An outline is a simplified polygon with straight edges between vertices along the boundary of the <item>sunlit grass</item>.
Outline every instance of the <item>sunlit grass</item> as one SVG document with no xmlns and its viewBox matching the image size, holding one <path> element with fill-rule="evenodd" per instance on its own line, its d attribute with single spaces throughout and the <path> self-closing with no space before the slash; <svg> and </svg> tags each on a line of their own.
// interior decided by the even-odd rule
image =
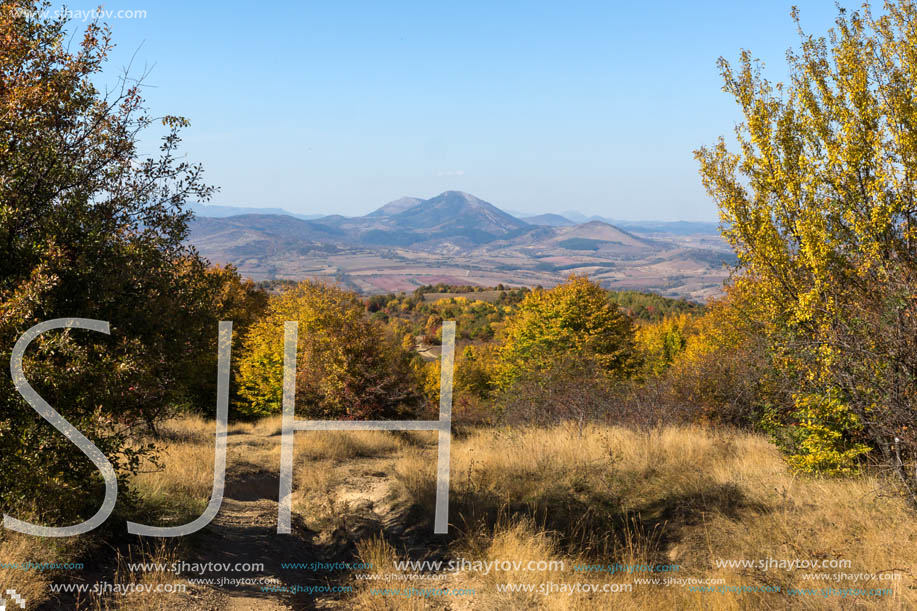
<svg viewBox="0 0 917 611">
<path fill-rule="evenodd" d="M 690 592 L 686 587 L 634 584 L 631 593 L 585 595 L 498 594 L 499 583 L 634 583 L 632 574 L 573 573 L 572 564 L 678 564 L 679 570 L 666 576 L 698 579 L 721 578 L 730 586 L 778 586 L 782 588 L 891 588 L 894 595 L 846 600 L 850 608 L 917 609 L 917 596 L 912 575 L 917 559 L 917 522 L 901 498 L 877 475 L 827 480 L 794 476 L 765 436 L 692 427 L 668 428 L 640 432 L 607 426 L 545 428 L 476 429 L 452 443 L 449 557 L 479 560 L 564 561 L 563 572 L 516 571 L 460 574 L 434 586 L 475 588 L 472 609 L 593 609 L 613 603 L 615 609 L 837 609 L 840 599 L 755 593 L 730 594 Z M 397 502 L 414 508 L 412 515 L 431 521 L 435 499 L 436 436 L 430 433 L 344 432 L 296 432 L 294 476 L 294 508 L 315 531 L 338 529 L 348 509 L 337 493 L 342 485 L 358 483 L 365 465 L 387 474 Z M 146 509 L 162 523 L 182 523 L 199 515 L 209 499 L 213 478 L 214 421 L 185 416 L 165 424 L 159 444 L 163 469 L 141 472 L 131 483 Z M 230 426 L 229 465 L 275 473 L 279 471 L 280 418 Z M 716 559 L 849 559 L 850 567 L 826 572 L 862 573 L 897 572 L 903 575 L 900 581 L 863 582 L 802 580 L 805 571 L 716 568 Z M 38 539 L 4 531 L 0 544 L 2 558 L 59 561 L 69 552 Z M 443 602 L 372 596 L 367 591 L 379 583 L 352 581 L 357 590 L 346 602 L 365 609 L 435 608 Z M 393 560 L 404 552 L 397 541 L 378 537 L 357 541 L 357 558 L 375 565 L 374 571 L 394 572 Z M 0 570 L 0 576 L 37 601 L 47 595 L 47 573 Z M 173 554 L 167 547 L 137 551 L 152 557 Z M 121 562 L 118 575 L 128 580 Z"/>
<path fill-rule="evenodd" d="M 723 578 L 728 585 L 778 586 L 805 589 L 892 588 L 893 596 L 856 597 L 857 608 L 917 609 L 917 592 L 913 584 L 917 527 L 913 513 L 882 479 L 868 475 L 846 479 L 817 479 L 794 476 L 772 444 L 764 436 L 691 427 L 636 432 L 620 428 L 593 426 L 580 433 L 576 428 L 505 430 L 481 429 L 453 443 L 450 519 L 457 534 L 449 545 L 454 556 L 509 560 L 565 559 L 569 568 L 573 563 L 679 564 L 675 577 Z M 636 585 L 632 592 L 613 594 L 615 609 L 717 608 L 721 609 L 837 608 L 838 599 L 761 593 L 741 594 L 695 593 L 682 586 Z M 540 573 L 462 576 L 462 586 L 479 587 L 489 595 L 475 597 L 475 609 L 588 609 L 607 602 L 608 594 L 560 596 L 496 595 L 495 583 L 596 582 L 631 583 L 632 576 L 573 573 L 569 570 L 562 576 Z M 903 574 L 901 581 L 833 582 L 802 580 L 806 570 L 765 571 L 716 568 L 715 559 L 833 559 L 851 560 L 850 568 L 826 572 L 873 573 L 894 569 Z M 404 495 L 432 516 L 435 493 L 435 474 L 429 451 L 411 449 L 403 454 L 394 467 Z"/>
</svg>

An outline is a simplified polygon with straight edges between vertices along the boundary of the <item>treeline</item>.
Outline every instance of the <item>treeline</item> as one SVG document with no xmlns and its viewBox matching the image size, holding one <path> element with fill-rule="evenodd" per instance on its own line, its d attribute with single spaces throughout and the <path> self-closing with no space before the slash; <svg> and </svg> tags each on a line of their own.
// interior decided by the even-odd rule
<svg viewBox="0 0 917 611">
<path fill-rule="evenodd" d="M 540 370 L 531 363 L 534 346 L 553 346 L 545 358 L 599 358 L 583 343 L 590 334 L 606 334 L 602 359 L 615 350 L 623 351 L 618 363 L 605 362 L 603 369 L 625 375 L 643 369 L 634 346 L 634 322 L 617 301 L 623 296 L 634 311 L 656 317 L 660 311 L 701 311 L 700 306 L 647 294 L 608 292 L 585 278 L 571 276 L 567 283 L 550 290 L 521 288 L 481 287 L 469 292 L 465 286 L 441 285 L 420 287 L 413 292 L 362 297 L 338 287 L 305 281 L 269 297 L 265 315 L 249 328 L 239 358 L 240 396 L 236 406 L 240 414 L 259 415 L 278 411 L 280 407 L 282 357 L 278 341 L 284 320 L 300 320 L 303 338 L 300 343 L 302 380 L 300 398 L 303 411 L 314 417 L 388 417 L 417 411 L 420 396 L 433 405 L 438 399 L 438 365 L 419 358 L 417 350 L 421 344 L 439 345 L 443 320 L 456 321 L 458 354 L 457 389 L 461 396 L 467 382 L 477 400 L 488 400 L 494 389 L 507 387 L 519 375 L 510 372 L 509 361 L 527 361 L 526 369 Z M 530 331 L 520 331 L 521 320 L 545 334 L 551 325 L 558 337 L 529 338 Z M 414 393 L 406 386 L 382 392 L 383 379 L 416 382 Z M 524 336 L 533 344 L 511 359 L 511 347 Z M 371 387 L 376 395 L 368 404 L 366 394 Z M 592 320 L 598 311 L 606 313 L 606 318 Z M 620 328 L 610 328 L 613 319 Z"/>
<path fill-rule="evenodd" d="M 458 338 L 468 340 L 491 341 L 501 327 L 507 315 L 526 299 L 530 292 L 543 290 L 542 286 L 508 288 L 501 284 L 493 287 L 438 284 L 421 286 L 411 293 L 373 295 L 366 300 L 368 312 L 377 320 L 387 322 L 394 318 L 406 322 L 405 332 L 422 337 L 426 343 L 438 343 L 437 330 L 442 320 L 456 320 Z M 668 298 L 652 293 L 632 291 L 606 291 L 608 298 L 616 303 L 626 315 L 638 323 L 660 320 L 674 314 L 685 313 L 697 314 L 704 310 L 701 304 L 681 299 Z"/>
<path fill-rule="evenodd" d="M 614 296 L 586 278 L 573 275 L 565 283 L 549 290 L 539 288 L 502 290 L 489 302 L 472 298 L 477 294 L 498 292 L 488 289 L 427 301 L 424 289 L 408 294 L 374 296 L 364 299 L 341 288 L 307 281 L 269 298 L 264 315 L 248 328 L 238 359 L 239 400 L 234 404 L 240 416 L 276 413 L 281 408 L 283 322 L 293 320 L 301 322 L 297 387 L 297 409 L 306 416 L 317 418 L 417 418 L 438 403 L 439 366 L 436 361 L 425 361 L 417 352 L 418 343 L 439 344 L 444 319 L 457 322 L 457 358 L 455 372 L 455 392 L 459 413 L 473 409 L 481 421 L 501 418 L 499 395 L 563 366 L 594 382 L 603 380 L 612 385 L 641 371 L 640 353 L 635 344 L 634 321 L 618 306 Z M 455 295 L 461 287 L 439 286 L 431 289 Z"/>
<path fill-rule="evenodd" d="M 611 296 L 625 312 L 634 320 L 643 322 L 650 321 L 658 321 L 670 316 L 680 314 L 699 314 L 704 310 L 702 305 L 688 300 L 664 297 L 654 293 L 634 291 L 611 291 Z"/>
</svg>

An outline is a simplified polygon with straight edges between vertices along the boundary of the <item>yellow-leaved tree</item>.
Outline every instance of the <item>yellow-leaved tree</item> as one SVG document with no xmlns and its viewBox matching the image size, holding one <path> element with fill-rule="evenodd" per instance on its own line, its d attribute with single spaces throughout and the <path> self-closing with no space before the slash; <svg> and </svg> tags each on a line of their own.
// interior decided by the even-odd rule
<svg viewBox="0 0 917 611">
<path fill-rule="evenodd" d="M 570 359 L 594 364 L 597 369 L 611 376 L 622 376 L 630 374 L 634 365 L 634 331 L 632 321 L 622 312 L 604 289 L 584 276 L 574 274 L 563 284 L 548 290 L 536 289 L 527 294 L 513 314 L 508 317 L 503 332 L 503 342 L 499 351 L 495 383 L 499 388 L 508 388 L 523 375 L 549 370 L 559 362 Z"/>
<path fill-rule="evenodd" d="M 636 328 L 635 340 L 641 366 L 644 372 L 648 374 L 659 375 L 666 371 L 686 348 L 691 325 L 693 321 L 691 314 L 680 313 L 665 317 L 661 320 L 645 323 Z"/>
<path fill-rule="evenodd" d="M 731 152 L 724 140 L 696 152 L 705 186 L 719 206 L 725 234 L 740 257 L 738 283 L 754 288 L 744 293 L 756 302 L 775 363 L 784 379 L 794 387 L 793 400 L 774 416 L 794 431 L 790 462 L 799 469 L 825 473 L 848 473 L 861 454 L 873 448 L 913 491 L 915 450 L 917 442 L 912 430 L 917 407 L 917 184 L 917 8 L 911 1 L 887 2 L 878 17 L 866 5 L 861 12 L 841 12 L 827 39 L 801 34 L 801 49 L 788 53 L 789 82 L 775 85 L 762 76 L 760 65 L 745 51 L 736 69 L 721 59 L 725 90 L 734 96 L 746 119 L 737 130 L 739 149 Z"/>
<path fill-rule="evenodd" d="M 420 386 L 410 364 L 410 355 L 401 345 L 401 338 L 385 332 L 381 324 L 368 320 L 364 305 L 356 294 L 334 287 L 306 281 L 270 299 L 265 316 L 252 325 L 244 340 L 239 375 L 240 394 L 244 399 L 236 406 L 242 414 L 259 415 L 280 412 L 282 396 L 284 321 L 299 322 L 297 358 L 296 395 L 297 414 L 316 419 L 369 419 L 413 416 L 423 406 Z"/>
</svg>

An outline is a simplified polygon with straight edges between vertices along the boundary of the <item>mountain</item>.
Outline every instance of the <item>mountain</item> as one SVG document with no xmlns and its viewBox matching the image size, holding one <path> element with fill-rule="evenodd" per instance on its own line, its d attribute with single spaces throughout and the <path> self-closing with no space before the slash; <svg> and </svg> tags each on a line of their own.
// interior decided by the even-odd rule
<svg viewBox="0 0 917 611">
<path fill-rule="evenodd" d="M 560 213 L 560 215 L 577 223 L 587 222 L 591 219 L 581 213 L 576 211 L 572 211 L 568 210 Z"/>
<path fill-rule="evenodd" d="M 447 191 L 432 198 L 424 200 L 406 197 L 389 203 L 367 215 L 360 217 L 331 216 L 320 219 L 321 223 L 349 235 L 351 242 L 374 246 L 399 246 L 447 244 L 459 248 L 470 248 L 529 229 L 530 225 L 506 213 L 489 203 L 467 193 L 456 191 Z"/>
<path fill-rule="evenodd" d="M 552 226 L 556 227 L 563 226 L 569 226 L 577 224 L 577 223 L 561 215 L 548 213 L 539 215 L 522 217 L 525 222 L 533 225 L 546 226 Z"/>
<path fill-rule="evenodd" d="M 261 214 L 257 215 L 243 215 L 221 218 L 202 217 L 194 219 L 190 225 L 189 240 L 206 256 L 215 261 L 234 263 L 244 257 L 285 256 L 293 253 L 310 252 L 318 245 L 347 242 L 345 235 L 331 227 L 317 223 L 280 215 Z"/>
<path fill-rule="evenodd" d="M 495 206 L 472 195 L 459 191 L 447 191 L 435 197 L 421 201 L 391 217 L 397 229 L 410 232 L 421 231 L 427 235 L 449 237 L 465 237 L 480 244 L 528 228 L 528 224 L 504 212 Z"/>
<path fill-rule="evenodd" d="M 634 232 L 648 234 L 664 234 L 684 236 L 695 235 L 720 236 L 720 227 L 717 222 L 689 221 L 631 221 L 616 219 L 595 215 L 588 217 L 578 212 L 570 211 L 562 213 L 564 217 L 578 223 L 583 223 L 591 221 L 598 221 Z M 526 222 L 533 222 L 531 218 L 526 218 Z"/>
<path fill-rule="evenodd" d="M 572 244 L 589 245 L 583 250 L 596 250 L 606 245 L 618 248 L 623 247 L 633 250 L 653 248 L 657 244 L 650 240 L 638 237 L 615 226 L 599 221 L 592 221 L 585 223 L 559 229 L 556 236 L 551 242 L 560 246 L 576 250 L 582 249 L 576 248 Z"/>
<path fill-rule="evenodd" d="M 190 224 L 189 240 L 207 258 L 216 263 L 234 263 L 242 274 L 257 279 L 316 279 L 335 282 L 366 293 L 414 290 L 419 285 L 443 283 L 494 286 L 498 284 L 551 286 L 573 273 L 587 274 L 607 288 L 653 290 L 665 295 L 703 299 L 719 293 L 731 250 L 719 236 L 690 233 L 704 228 L 685 223 L 667 233 L 665 224 L 648 224 L 625 228 L 593 218 L 577 224 L 567 216 L 549 214 L 520 219 L 473 195 L 459 191 L 447 191 L 429 199 L 405 197 L 388 203 L 366 215 L 351 218 L 336 214 L 308 220 L 259 208 L 253 213 L 218 216 L 198 215 Z"/>
<path fill-rule="evenodd" d="M 536 216 L 528 215 L 523 215 L 519 217 L 531 224 L 557 226 L 575 225 L 592 221 L 597 221 L 637 233 L 648 234 L 662 234 L 684 236 L 720 236 L 720 227 L 718 222 L 690 221 L 634 221 L 615 219 L 598 215 L 587 216 L 579 211 L 565 211 L 558 214 L 545 214 Z M 560 218 L 566 222 L 561 223 Z"/>
<path fill-rule="evenodd" d="M 412 197 L 403 197 L 386 204 L 367 215 L 367 217 L 392 216 L 412 207 L 424 201 L 423 199 Z"/>
<path fill-rule="evenodd" d="M 459 248 L 472 248 L 498 239 L 520 234 L 532 226 L 472 195 L 457 191 L 448 191 L 427 200 L 406 197 L 389 203 L 363 217 L 348 217 L 333 215 L 307 220 L 289 216 L 269 214 L 242 214 L 219 217 L 199 216 L 191 223 L 191 241 L 200 247 L 232 242 L 237 254 L 248 254 L 263 246 L 275 251 L 283 247 L 295 248 L 295 242 L 344 245 L 387 246 L 402 246 L 447 244 Z"/>
<path fill-rule="evenodd" d="M 719 224 L 714 222 L 663 221 L 616 221 L 614 224 L 632 231 L 642 233 L 653 233 L 683 235 L 720 235 Z"/>
<path fill-rule="evenodd" d="M 223 218 L 248 214 L 273 215 L 282 215 L 305 220 L 310 220 L 322 217 L 324 215 L 304 215 L 298 214 L 279 208 L 234 207 L 234 206 L 211 205 L 198 203 L 192 203 L 187 207 L 198 217 Z"/>
</svg>

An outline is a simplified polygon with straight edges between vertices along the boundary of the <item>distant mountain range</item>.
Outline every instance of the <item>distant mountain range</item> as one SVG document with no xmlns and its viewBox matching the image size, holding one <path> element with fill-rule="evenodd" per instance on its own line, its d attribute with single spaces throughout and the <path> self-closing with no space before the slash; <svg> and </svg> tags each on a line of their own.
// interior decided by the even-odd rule
<svg viewBox="0 0 917 611">
<path fill-rule="evenodd" d="M 473 195 L 458 191 L 447 191 L 429 199 L 403 198 L 391 202 L 364 216 L 352 217 L 334 215 L 312 218 L 262 211 L 250 213 L 247 208 L 221 208 L 219 216 L 199 216 L 192 224 L 192 242 L 207 245 L 217 241 L 232 245 L 232 254 L 247 255 L 265 248 L 272 250 L 300 250 L 307 245 L 322 244 L 342 246 L 389 247 L 409 247 L 435 251 L 446 249 L 472 249 L 493 243 L 501 245 L 570 244 L 572 240 L 588 241 L 575 243 L 587 251 L 596 250 L 599 246 L 624 247 L 631 251 L 656 247 L 652 241 L 641 238 L 601 220 L 592 220 L 579 224 L 559 215 L 544 215 L 520 219 Z M 228 214 L 233 210 L 245 211 L 235 214 Z"/>
<path fill-rule="evenodd" d="M 503 211 L 531 225 L 548 226 L 569 226 L 591 221 L 599 221 L 638 232 L 649 233 L 671 233 L 680 235 L 703 234 L 719 234 L 719 224 L 714 222 L 672 221 L 634 221 L 614 219 L 597 215 L 588 216 L 576 211 L 567 211 L 558 214 L 552 213 L 534 215 L 518 212 Z M 305 220 L 313 220 L 328 217 L 321 214 L 299 214 L 280 208 L 242 207 L 194 203 L 189 206 L 197 217 L 222 218 L 247 214 L 264 215 L 283 215 Z M 368 214 L 367 217 L 389 216 L 406 210 L 426 200 L 414 197 L 404 197 L 388 203 Z"/>
<path fill-rule="evenodd" d="M 304 215 L 295 213 L 279 208 L 238 207 L 218 205 L 210 205 L 198 203 L 192 203 L 189 207 L 197 217 L 203 217 L 222 218 L 247 214 L 260 214 L 283 215 L 306 220 L 320 218 L 325 215 Z"/>
<path fill-rule="evenodd" d="M 552 284 L 572 272 L 587 273 L 609 286 L 652 289 L 667 294 L 704 298 L 717 292 L 724 274 L 722 263 L 731 260 L 731 253 L 715 232 L 715 223 L 612 223 L 600 217 L 572 219 L 572 213 L 546 214 L 520 218 L 470 194 L 459 191 L 447 191 L 429 199 L 406 197 L 388 203 L 368 214 L 360 217 L 295 215 L 284 210 L 196 205 L 189 238 L 203 255 L 215 262 L 235 264 L 242 273 L 257 278 L 280 278 L 329 277 L 365 292 L 409 289 L 434 280 L 462 284 Z"/>
</svg>

